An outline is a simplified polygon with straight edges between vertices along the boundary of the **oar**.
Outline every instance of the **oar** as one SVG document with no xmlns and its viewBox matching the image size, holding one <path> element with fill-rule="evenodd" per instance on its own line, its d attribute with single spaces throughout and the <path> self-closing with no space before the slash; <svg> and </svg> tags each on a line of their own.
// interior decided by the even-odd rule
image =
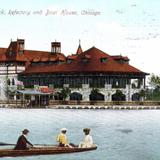
<svg viewBox="0 0 160 160">
<path fill-rule="evenodd" d="M 15 144 L 7 143 L 1 142 L 0 141 L 0 146 L 4 146 L 13 145 L 17 145 Z M 52 144 L 32 144 L 36 146 L 36 145 L 40 146 L 38 145 L 43 146 L 56 146 Z"/>
<path fill-rule="evenodd" d="M 16 144 L 12 144 L 1 142 L 0 141 L 0 146 L 10 145 L 14 145 Z"/>
</svg>

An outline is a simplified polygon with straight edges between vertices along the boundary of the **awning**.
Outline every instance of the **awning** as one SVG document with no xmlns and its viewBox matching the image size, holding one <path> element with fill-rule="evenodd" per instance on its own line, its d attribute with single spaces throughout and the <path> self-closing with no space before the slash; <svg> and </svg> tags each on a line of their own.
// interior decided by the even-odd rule
<svg viewBox="0 0 160 160">
<path fill-rule="evenodd" d="M 17 94 L 21 94 L 30 95 L 49 95 L 52 93 L 43 92 L 36 90 L 17 90 Z"/>
</svg>

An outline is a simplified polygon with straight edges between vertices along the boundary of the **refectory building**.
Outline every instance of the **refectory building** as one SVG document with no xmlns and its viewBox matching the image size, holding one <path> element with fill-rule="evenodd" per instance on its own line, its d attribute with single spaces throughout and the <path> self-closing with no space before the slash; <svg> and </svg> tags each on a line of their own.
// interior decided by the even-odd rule
<svg viewBox="0 0 160 160">
<path fill-rule="evenodd" d="M 18 80 L 18 74 L 26 70 L 28 66 L 36 64 L 36 65 L 49 64 L 58 64 L 65 61 L 66 59 L 67 58 L 57 50 L 61 48 L 57 48 L 56 52 L 59 52 L 58 54 L 54 54 L 55 52 L 54 50 L 57 44 L 59 45 L 59 43 L 51 43 L 51 51 L 42 51 L 26 50 L 25 47 L 25 40 L 23 39 L 18 39 L 15 41 L 11 41 L 8 47 L 9 48 L 0 48 L 0 96 L 0 100 L 7 100 L 11 98 L 16 98 L 14 97 L 10 97 L 10 96 L 12 92 L 16 92 L 17 89 L 23 85 L 23 82 Z"/>
<path fill-rule="evenodd" d="M 70 88 L 71 92 L 68 98 L 70 100 L 93 101 L 91 100 L 108 101 L 116 100 L 123 101 L 129 101 L 140 100 L 140 93 L 145 87 L 145 81 L 146 73 L 136 68 L 129 64 L 129 58 L 121 55 L 110 55 L 99 49 L 95 47 L 93 47 L 83 52 L 80 43 L 76 53 L 71 55 L 67 56 L 61 53 L 61 42 L 51 42 L 51 52 L 32 51 L 23 49 L 20 53 L 18 49 L 15 54 L 22 59 L 14 59 L 14 63 L 18 64 L 22 62 L 23 68 L 24 66 L 23 72 L 19 73 L 19 80 L 23 82 L 24 86 L 28 88 L 32 88 L 35 86 L 47 86 L 54 89 L 55 93 L 52 99 L 59 100 L 63 99 L 61 93 L 62 88 L 66 87 Z M 10 54 L 10 48 L 6 49 L 6 53 L 10 56 L 14 53 Z M 18 39 L 16 43 L 19 43 Z"/>
</svg>

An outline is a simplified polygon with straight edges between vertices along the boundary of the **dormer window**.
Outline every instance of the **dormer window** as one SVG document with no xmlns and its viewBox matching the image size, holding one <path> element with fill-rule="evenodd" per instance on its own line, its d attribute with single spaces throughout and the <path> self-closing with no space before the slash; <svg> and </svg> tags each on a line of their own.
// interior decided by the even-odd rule
<svg viewBox="0 0 160 160">
<path fill-rule="evenodd" d="M 82 62 L 85 63 L 86 63 L 90 60 L 87 58 L 82 58 Z"/>
<path fill-rule="evenodd" d="M 67 64 L 73 63 L 71 62 L 74 60 L 70 59 L 67 59 Z"/>
<path fill-rule="evenodd" d="M 82 62 L 85 63 L 87 63 L 91 57 L 91 56 L 87 54 L 83 56 L 85 57 L 82 58 Z"/>
<path fill-rule="evenodd" d="M 129 64 L 129 60 L 128 57 L 124 57 L 120 55 L 115 55 L 117 56 L 112 56 L 114 60 L 121 64 L 125 64 L 123 63 Z"/>
<path fill-rule="evenodd" d="M 101 58 L 100 60 L 102 63 L 106 63 L 107 62 L 107 58 Z"/>
</svg>

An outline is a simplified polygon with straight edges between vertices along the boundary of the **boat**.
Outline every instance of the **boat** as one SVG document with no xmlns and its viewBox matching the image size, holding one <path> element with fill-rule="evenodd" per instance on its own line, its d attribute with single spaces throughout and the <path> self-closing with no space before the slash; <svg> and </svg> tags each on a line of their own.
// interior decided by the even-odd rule
<svg viewBox="0 0 160 160">
<path fill-rule="evenodd" d="M 0 149 L 0 157 L 13 157 L 28 156 L 43 155 L 60 154 L 68 153 L 83 152 L 87 151 L 96 150 L 97 148 L 96 144 L 95 146 L 86 148 L 72 147 L 74 148 L 64 147 L 52 146 L 48 146 L 34 147 L 27 150 L 22 150 L 6 149 Z"/>
</svg>

